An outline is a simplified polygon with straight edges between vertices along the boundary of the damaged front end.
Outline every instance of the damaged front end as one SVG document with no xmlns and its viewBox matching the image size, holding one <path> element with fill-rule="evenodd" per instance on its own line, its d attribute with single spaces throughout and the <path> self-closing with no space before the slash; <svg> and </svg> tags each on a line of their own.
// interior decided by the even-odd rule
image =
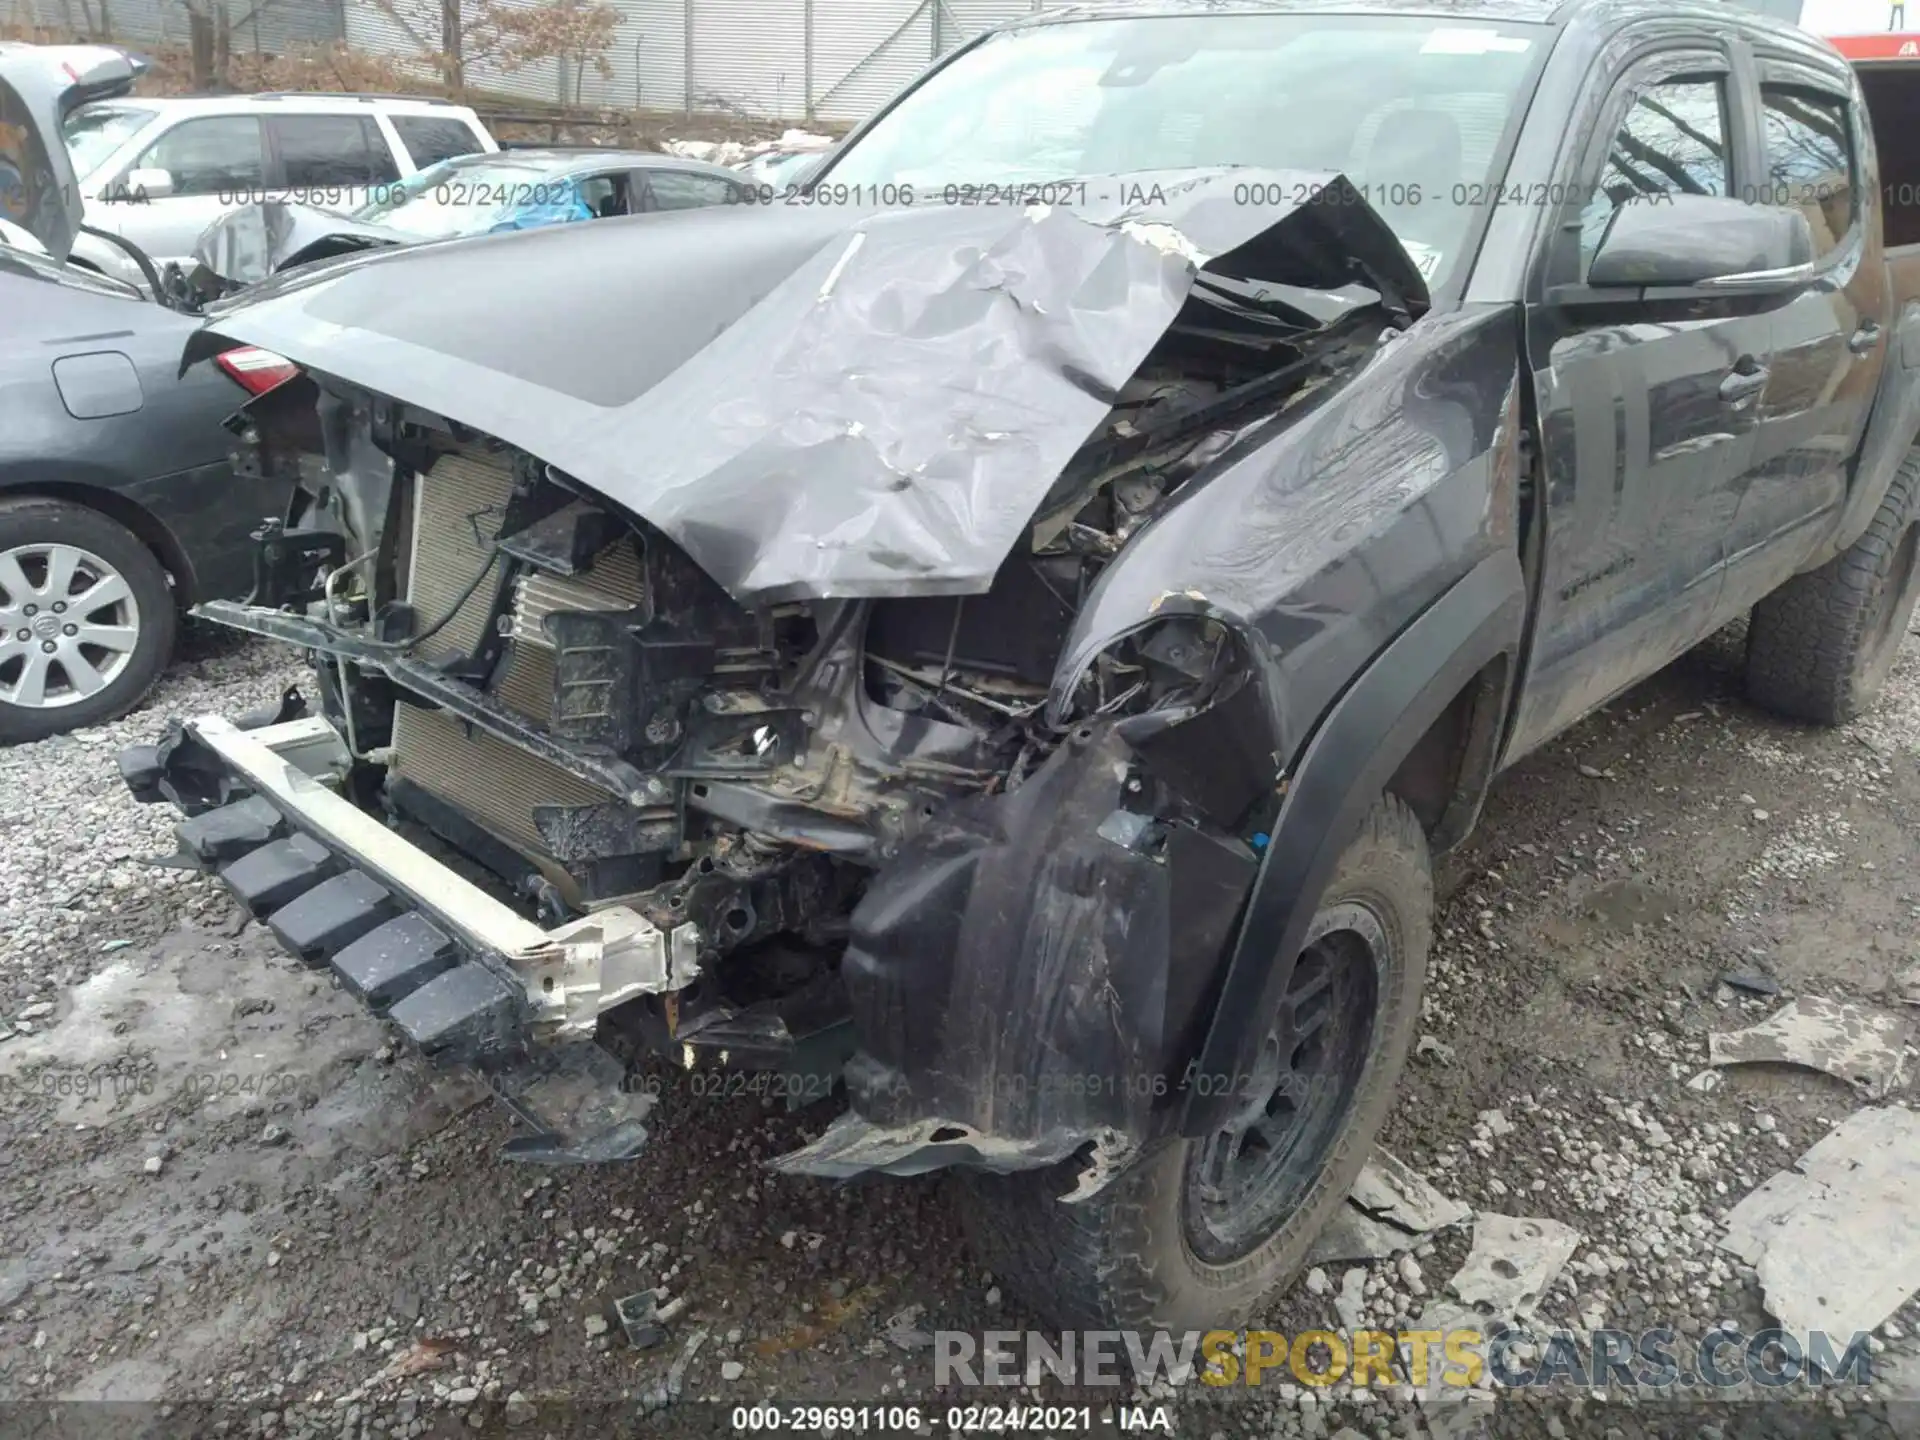
<svg viewBox="0 0 1920 1440">
<path fill-rule="evenodd" d="M 1418 272 L 1344 179 L 1270 186 L 1310 199 L 1264 212 L 1230 202 L 1226 178 L 1205 174 L 1110 215 L 1040 209 L 829 217 L 690 214 L 648 231 L 681 295 L 639 355 L 574 334 L 599 369 L 512 352 L 513 310 L 485 340 L 451 341 L 417 283 L 458 284 L 463 247 L 353 259 L 221 317 L 197 352 L 266 345 L 307 369 L 253 405 L 241 424 L 244 461 L 299 481 L 298 512 L 261 530 L 255 595 L 201 614 L 311 651 L 325 715 L 251 731 L 204 719 L 123 762 L 137 791 L 199 812 L 182 837 L 296 948 L 365 994 L 370 941 L 407 914 L 451 942 L 451 962 L 405 972 L 370 1000 L 414 1035 L 420 995 L 477 966 L 486 1042 L 441 1048 L 450 1057 L 577 1098 L 545 1111 L 511 1078 L 543 1159 L 631 1154 L 637 1112 L 575 1125 L 582 1079 L 645 1060 L 772 1071 L 799 1100 L 847 1080 L 853 1111 L 780 1167 L 827 1176 L 969 1164 L 1013 1170 L 1089 1153 L 1088 1193 L 1170 1121 L 1276 806 L 1283 759 L 1252 639 L 1168 582 L 1166 611 L 1062 670 L 1068 635 L 1108 566 L 1167 508 L 1203 501 L 1209 476 L 1351 380 L 1426 304 Z M 262 847 L 306 840 L 313 892 L 231 875 Z M 580 265 L 608 226 L 511 238 L 525 261 Z M 415 291 L 411 314 L 396 320 L 378 301 L 394 285 Z M 282 738 L 327 751 L 323 765 L 279 758 Z M 326 931 L 346 891 L 367 913 Z"/>
<path fill-rule="evenodd" d="M 192 313 L 206 312 L 275 274 L 326 259 L 412 242 L 415 237 L 318 207 L 288 201 L 268 200 L 239 207 L 218 217 L 197 239 L 190 264 L 169 263 L 161 272 L 163 289 L 173 307 Z"/>
</svg>

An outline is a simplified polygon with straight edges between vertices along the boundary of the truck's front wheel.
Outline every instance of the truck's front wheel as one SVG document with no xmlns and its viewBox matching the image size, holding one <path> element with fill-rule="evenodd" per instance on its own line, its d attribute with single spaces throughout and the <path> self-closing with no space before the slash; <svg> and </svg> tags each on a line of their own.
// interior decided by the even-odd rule
<svg viewBox="0 0 1920 1440">
<path fill-rule="evenodd" d="M 1788 717 L 1824 724 L 1838 724 L 1855 717 L 1873 703 L 1893 666 L 1920 593 L 1920 525 L 1916 525 L 1915 500 L 1920 493 L 1920 451 L 1909 451 L 1868 529 L 1853 546 L 1818 569 L 1792 578 L 1754 607 L 1748 633 L 1746 689 L 1753 702 Z"/>
<path fill-rule="evenodd" d="M 1039 1312 L 1066 1328 L 1204 1328 L 1235 1325 L 1298 1269 L 1316 1235 L 1343 1201 L 1390 1106 L 1417 1019 L 1432 922 L 1432 879 L 1426 841 L 1416 818 L 1402 802 L 1388 796 L 1375 806 L 1323 896 L 1303 952 L 1256 1063 L 1237 1086 L 1234 1125 L 1211 1137 L 1166 1142 L 1089 1200 L 1064 1205 L 1056 1197 L 1072 1185 L 1071 1167 L 1007 1176 L 968 1174 L 963 1218 L 979 1259 Z"/>
</svg>

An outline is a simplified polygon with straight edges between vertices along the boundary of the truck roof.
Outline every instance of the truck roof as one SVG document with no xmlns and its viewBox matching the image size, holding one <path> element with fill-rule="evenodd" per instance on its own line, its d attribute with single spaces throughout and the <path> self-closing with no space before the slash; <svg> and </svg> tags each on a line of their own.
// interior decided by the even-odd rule
<svg viewBox="0 0 1920 1440">
<path fill-rule="evenodd" d="M 1439 20 L 1566 26 L 1580 22 L 1604 33 L 1641 18 L 1693 19 L 1720 30 L 1732 23 L 1749 32 L 1763 32 L 1777 40 L 1831 60 L 1833 53 L 1828 42 L 1800 27 L 1727 0 L 1084 0 L 1075 4 L 1053 6 L 1007 23 L 1002 29 L 1022 29 L 1087 19 L 1171 15 L 1265 14 L 1330 14 L 1427 16 Z"/>
<path fill-rule="evenodd" d="M 364 113 L 374 110 L 401 114 L 472 115 L 470 107 L 437 97 L 315 92 L 268 92 L 189 96 L 120 96 L 118 102 L 175 114 L 256 112 L 269 113 L 276 108 L 325 113 Z"/>
</svg>

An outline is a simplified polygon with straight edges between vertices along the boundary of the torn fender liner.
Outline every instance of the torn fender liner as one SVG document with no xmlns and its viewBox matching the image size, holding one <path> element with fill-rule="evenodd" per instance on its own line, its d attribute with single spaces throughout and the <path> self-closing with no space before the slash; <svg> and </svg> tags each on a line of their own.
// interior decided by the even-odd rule
<svg viewBox="0 0 1920 1440">
<path fill-rule="evenodd" d="M 839 1177 L 867 1168 L 903 1175 L 954 1162 L 1004 1170 L 1047 1166 L 1092 1142 L 1096 1170 L 1104 1172 L 1177 1109 L 1178 1086 L 1166 1078 L 1191 1047 L 1227 936 L 1255 872 L 1253 852 L 1242 844 L 1125 811 L 1134 764 L 1126 742 L 1116 730 L 1086 727 L 1074 735 L 1019 791 L 955 805 L 879 873 L 855 910 L 842 973 L 861 1047 L 845 1070 L 854 1113 L 811 1145 L 776 1162 L 779 1169 Z"/>
<path fill-rule="evenodd" d="M 1162 181 L 1132 207 L 934 207 L 852 215 L 822 207 L 721 207 L 353 258 L 313 275 L 271 280 L 193 339 L 189 362 L 236 342 L 261 345 L 313 369 L 475 427 L 534 454 L 660 528 L 739 600 L 984 592 L 1061 470 L 1106 416 L 1123 385 L 1172 324 L 1199 272 L 1326 290 L 1361 282 L 1411 314 L 1427 303 L 1422 280 L 1388 227 L 1337 174 L 1198 171 Z M 1238 204 L 1251 176 L 1255 193 L 1308 197 L 1304 203 Z"/>
</svg>

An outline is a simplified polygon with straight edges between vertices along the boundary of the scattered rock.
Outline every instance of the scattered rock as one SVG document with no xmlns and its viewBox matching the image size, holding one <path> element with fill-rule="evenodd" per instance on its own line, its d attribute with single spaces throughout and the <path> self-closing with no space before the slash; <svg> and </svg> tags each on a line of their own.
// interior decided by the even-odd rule
<svg viewBox="0 0 1920 1440">
<path fill-rule="evenodd" d="M 1343 1328 L 1350 1333 L 1363 1327 L 1365 1316 L 1365 1300 L 1364 1291 L 1368 1273 L 1364 1267 L 1352 1267 L 1343 1274 L 1339 1292 L 1334 1298 L 1333 1305 Z"/>
<path fill-rule="evenodd" d="M 745 1366 L 742 1362 L 730 1359 L 723 1362 L 720 1367 L 720 1374 L 722 1379 L 729 1382 L 739 1380 L 745 1374 Z"/>
<path fill-rule="evenodd" d="M 144 1172 L 150 1175 L 157 1175 L 162 1172 L 164 1165 L 164 1157 L 159 1155 L 150 1156 L 144 1161 L 143 1168 Z"/>
<path fill-rule="evenodd" d="M 608 1333 L 610 1325 L 604 1316 L 597 1314 L 590 1314 L 584 1318 L 584 1326 L 586 1334 L 590 1337 L 598 1337 Z"/>
<path fill-rule="evenodd" d="M 1426 1289 L 1421 1268 L 1414 1255 L 1408 1253 L 1401 1255 L 1397 1265 L 1398 1274 L 1410 1293 L 1416 1296 L 1425 1296 Z"/>
<path fill-rule="evenodd" d="M 1767 997 L 1776 996 L 1781 993 L 1781 986 L 1770 977 L 1753 972 L 1729 972 L 1721 976 L 1721 982 L 1733 989 L 1757 996 Z"/>
<path fill-rule="evenodd" d="M 263 1129 L 259 1137 L 259 1143 L 266 1146 L 276 1146 L 286 1143 L 291 1137 L 291 1132 L 284 1126 L 277 1123 L 269 1123 Z"/>
</svg>

